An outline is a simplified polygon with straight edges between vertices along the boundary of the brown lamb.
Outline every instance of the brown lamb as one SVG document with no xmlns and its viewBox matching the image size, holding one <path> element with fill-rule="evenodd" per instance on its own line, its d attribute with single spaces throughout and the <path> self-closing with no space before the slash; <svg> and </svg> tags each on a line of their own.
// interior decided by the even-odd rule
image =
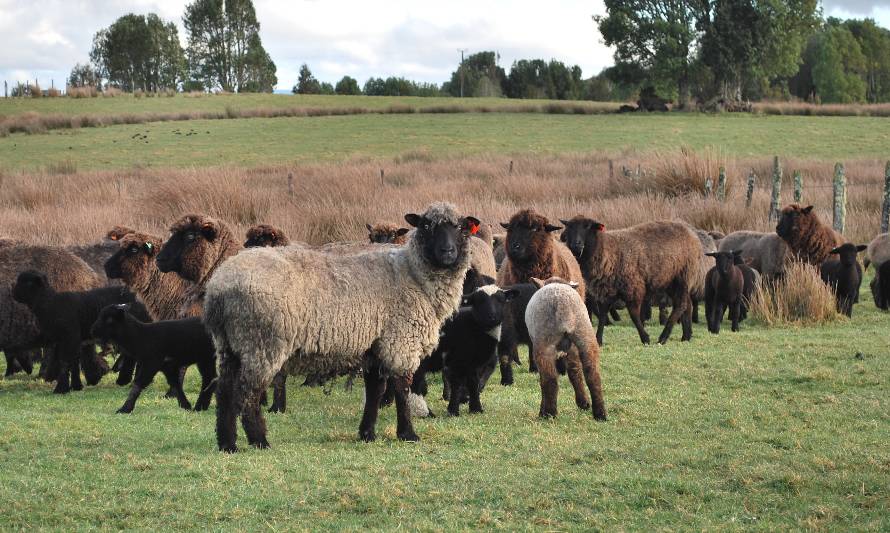
<svg viewBox="0 0 890 533">
<path fill-rule="evenodd" d="M 407 242 L 407 235 L 411 229 L 403 227 L 391 222 L 382 221 L 374 224 L 365 224 L 368 231 L 368 237 L 371 244 L 391 244 L 402 245 Z"/>
<path fill-rule="evenodd" d="M 261 224 L 250 227 L 246 234 L 246 239 L 243 246 L 244 248 L 257 247 L 271 247 L 286 246 L 291 243 L 285 234 L 281 229 L 271 225 L 265 224 Z"/>
<path fill-rule="evenodd" d="M 802 207 L 796 203 L 792 203 L 782 209 L 780 219 L 775 232 L 787 243 L 791 256 L 805 262 L 818 267 L 829 257 L 831 250 L 845 243 L 842 236 L 831 228 L 823 224 L 813 210 L 813 206 Z"/>
<path fill-rule="evenodd" d="M 578 260 L 586 282 L 589 299 L 598 318 L 597 340 L 602 345 L 602 335 L 608 311 L 616 301 L 623 301 L 643 343 L 648 345 L 649 337 L 639 314 L 648 294 L 666 294 L 672 301 L 672 311 L 659 338 L 661 344 L 667 341 L 676 322 L 682 318 L 683 332 L 681 340 L 691 340 L 691 306 L 690 292 L 700 280 L 703 254 L 702 244 L 694 232 L 683 223 L 664 221 L 644 223 L 629 228 L 607 232 L 604 225 L 590 218 L 576 216 L 567 222 L 562 238 Z"/>
</svg>

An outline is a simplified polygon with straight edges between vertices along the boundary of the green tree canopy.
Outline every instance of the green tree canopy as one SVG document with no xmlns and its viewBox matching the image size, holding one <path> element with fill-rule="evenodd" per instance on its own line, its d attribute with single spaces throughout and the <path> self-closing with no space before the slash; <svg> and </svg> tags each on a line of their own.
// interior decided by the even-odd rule
<svg viewBox="0 0 890 533">
<path fill-rule="evenodd" d="M 339 95 L 361 95 L 361 90 L 356 79 L 349 76 L 345 76 L 339 81 L 338 81 L 335 87 L 335 93 Z"/>
<path fill-rule="evenodd" d="M 499 97 L 503 95 L 506 76 L 504 69 L 496 65 L 499 58 L 498 53 L 491 51 L 485 51 L 470 55 L 463 62 L 452 74 L 450 80 L 443 85 L 443 91 L 453 96 L 461 96 L 461 77 L 463 77 L 463 96 L 470 97 Z"/>
<path fill-rule="evenodd" d="M 295 94 L 319 94 L 321 91 L 321 85 L 312 73 L 307 64 L 303 63 L 299 69 L 298 81 L 291 91 Z"/>
</svg>

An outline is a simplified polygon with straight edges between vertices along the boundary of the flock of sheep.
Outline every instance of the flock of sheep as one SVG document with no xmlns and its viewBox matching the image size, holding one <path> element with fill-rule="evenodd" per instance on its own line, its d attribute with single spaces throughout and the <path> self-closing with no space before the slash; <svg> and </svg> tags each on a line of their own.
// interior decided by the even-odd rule
<svg viewBox="0 0 890 533">
<path fill-rule="evenodd" d="M 650 341 L 645 325 L 657 305 L 664 327 L 657 341 L 666 343 L 678 321 L 684 342 L 689 340 L 702 301 L 709 331 L 718 334 L 726 309 L 736 332 L 759 280 L 779 278 L 791 260 L 817 265 L 837 296 L 838 310 L 851 315 L 863 275 L 856 255 L 867 248 L 866 268 L 873 263 L 876 271 L 871 287 L 876 305 L 885 311 L 890 303 L 890 235 L 880 234 L 868 246 L 845 243 L 840 235 L 820 222 L 811 207 L 792 204 L 783 209 L 775 233 L 735 232 L 725 236 L 670 220 L 607 231 L 603 224 L 582 215 L 555 224 L 530 208 L 518 211 L 496 236 L 491 227 L 445 203 L 433 203 L 423 212 L 404 216 L 410 228 L 388 223 L 367 226 L 369 242 L 346 242 L 315 246 L 291 243 L 279 229 L 265 224 L 250 228 L 243 243 L 223 221 L 204 215 L 187 215 L 172 224 L 168 240 L 122 227 L 112 229 L 101 244 L 61 248 L 0 239 L 0 348 L 6 355 L 6 376 L 22 370 L 31 374 L 35 360 L 41 360 L 40 373 L 60 394 L 82 389 L 81 372 L 90 386 L 114 370 L 119 385 L 132 385 L 120 412 L 131 413 L 142 391 L 162 372 L 181 408 L 193 408 L 181 387 L 187 366 L 196 365 L 203 380 L 194 410 L 207 410 L 216 392 L 218 445 L 221 451 L 235 452 L 238 416 L 250 445 L 269 447 L 262 408 L 270 385 L 273 390 L 270 413 L 286 410 L 286 377 L 302 375 L 307 385 L 323 384 L 340 376 L 363 376 L 365 395 L 359 438 L 372 441 L 380 406 L 395 402 L 398 439 L 417 440 L 411 416 L 430 415 L 426 373 L 442 371 L 448 413 L 457 417 L 464 402 L 473 413 L 484 412 L 480 394 L 498 366 L 503 386 L 513 384 L 512 365 L 519 362 L 518 344 L 529 345 L 529 367 L 539 373 L 541 392 L 540 417 L 557 416 L 558 373 L 567 373 L 578 405 L 599 420 L 607 419 L 598 360 L 605 327 L 625 308 L 644 344 Z M 111 345 L 119 356 L 110 369 Z"/>
</svg>

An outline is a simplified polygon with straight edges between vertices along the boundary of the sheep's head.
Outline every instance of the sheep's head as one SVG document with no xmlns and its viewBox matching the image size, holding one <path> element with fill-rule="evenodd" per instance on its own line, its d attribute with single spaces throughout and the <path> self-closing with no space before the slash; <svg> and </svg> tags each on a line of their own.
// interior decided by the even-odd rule
<svg viewBox="0 0 890 533">
<path fill-rule="evenodd" d="M 729 275 L 736 262 L 736 253 L 741 254 L 741 250 L 736 251 L 710 252 L 704 255 L 715 258 L 716 268 L 719 273 L 724 276 Z"/>
<path fill-rule="evenodd" d="M 566 244 L 576 258 L 580 259 L 585 250 L 594 250 L 599 233 L 605 230 L 605 226 L 601 223 L 589 218 L 578 215 L 569 220 L 560 220 L 565 227 L 559 239 Z"/>
<path fill-rule="evenodd" d="M 474 320 L 485 329 L 491 329 L 503 323 L 505 304 L 514 299 L 520 292 L 515 289 L 502 289 L 492 284 L 483 286 L 463 296 L 460 305 L 471 308 Z"/>
<path fill-rule="evenodd" d="M 846 243 L 831 250 L 829 254 L 837 254 L 839 258 L 840 263 L 845 266 L 853 266 L 856 262 L 858 253 L 867 249 L 867 245 L 855 245 L 851 243 Z"/>
<path fill-rule="evenodd" d="M 20 273 L 17 278 L 12 291 L 13 299 L 18 302 L 27 305 L 33 302 L 47 291 L 51 290 L 47 277 L 44 273 L 32 270 L 28 270 Z"/>
<path fill-rule="evenodd" d="M 820 225 L 817 215 L 813 211 L 813 206 L 802 207 L 796 203 L 792 203 L 782 209 L 780 219 L 776 227 L 776 232 L 783 240 L 790 241 L 796 236 L 809 233 L 813 227 Z"/>
<path fill-rule="evenodd" d="M 125 325 L 126 316 L 130 308 L 130 304 L 119 304 L 115 305 L 110 305 L 102 309 L 99 314 L 97 319 L 91 327 L 91 335 L 103 343 L 107 343 L 111 341 L 119 339 L 122 331 Z"/>
<path fill-rule="evenodd" d="M 507 254 L 511 261 L 522 264 L 536 260 L 541 254 L 549 250 L 552 240 L 551 233 L 562 228 L 550 224 L 547 218 L 530 209 L 524 209 L 513 215 L 508 223 L 501 223 L 501 226 L 507 230 L 505 245 Z"/>
<path fill-rule="evenodd" d="M 158 267 L 162 272 L 177 272 L 183 279 L 199 283 L 211 272 L 223 253 L 222 248 L 229 245 L 226 241 L 231 238 L 228 228 L 220 221 L 208 216 L 191 214 L 185 216 L 170 227 L 171 235 L 164 244 L 156 259 Z"/>
<path fill-rule="evenodd" d="M 405 215 L 405 221 L 416 229 L 411 238 L 411 245 L 416 246 L 424 260 L 436 269 L 445 269 L 452 270 L 460 268 L 466 268 L 468 261 L 468 240 L 478 227 L 479 220 L 471 216 L 459 217 L 451 204 L 441 202 L 430 205 L 423 214 L 410 213 Z"/>
<path fill-rule="evenodd" d="M 156 266 L 154 262 L 157 254 L 161 247 L 161 239 L 150 235 L 134 232 L 123 237 L 120 241 L 120 249 L 105 262 L 104 267 L 106 275 L 109 279 L 120 279 L 128 286 L 141 286 L 147 282 Z"/>
<path fill-rule="evenodd" d="M 119 241 L 123 239 L 126 235 L 134 233 L 136 231 L 126 226 L 116 225 L 107 232 L 105 236 L 106 240 L 115 241 Z"/>
<path fill-rule="evenodd" d="M 407 243 L 407 235 L 411 229 L 400 227 L 392 222 L 379 222 L 373 225 L 366 224 L 370 243 L 375 244 L 394 244 L 401 245 Z"/>
<path fill-rule="evenodd" d="M 246 248 L 255 247 L 273 247 L 286 246 L 289 244 L 289 240 L 281 230 L 271 225 L 262 224 L 250 227 L 246 234 L 246 240 L 243 246 Z"/>
<path fill-rule="evenodd" d="M 531 279 L 532 284 L 536 286 L 539 289 L 547 285 L 554 284 L 559 284 L 566 285 L 575 290 L 579 285 L 579 283 L 574 281 L 569 281 L 559 277 L 555 276 L 543 280 L 533 277 Z"/>
</svg>

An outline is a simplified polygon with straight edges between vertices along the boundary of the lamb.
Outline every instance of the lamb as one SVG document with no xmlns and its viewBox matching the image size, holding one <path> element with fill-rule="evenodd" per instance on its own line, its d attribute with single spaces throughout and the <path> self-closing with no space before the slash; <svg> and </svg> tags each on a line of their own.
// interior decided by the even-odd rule
<svg viewBox="0 0 890 533">
<path fill-rule="evenodd" d="M 702 246 L 695 234 L 683 223 L 665 221 L 644 223 L 622 230 L 606 231 L 604 225 L 594 220 L 579 215 L 568 221 L 562 237 L 580 264 L 587 286 L 588 294 L 594 303 L 598 320 L 597 341 L 601 343 L 606 313 L 613 303 L 619 300 L 623 301 L 643 343 L 648 345 L 650 338 L 641 319 L 641 309 L 649 294 L 665 294 L 671 299 L 672 311 L 659 338 L 659 343 L 664 344 L 669 338 L 674 324 L 682 317 L 683 334 L 680 340 L 687 341 L 692 337 L 690 292 L 701 276 L 701 264 Z"/>
<path fill-rule="evenodd" d="M 92 339 L 90 329 L 101 309 L 110 304 L 135 302 L 135 296 L 127 290 L 117 287 L 105 287 L 82 292 L 57 292 L 50 284 L 45 274 L 33 270 L 29 270 L 19 274 L 13 289 L 13 298 L 18 302 L 26 305 L 35 316 L 39 325 L 41 337 L 45 342 L 56 345 L 56 354 L 59 364 L 59 376 L 53 393 L 60 394 L 68 393 L 72 388 L 79 390 L 79 376 L 76 372 L 78 358 L 82 349 L 87 353 L 94 349 L 92 344 L 84 344 Z M 140 306 L 137 311 L 148 320 L 147 313 Z M 71 376 L 73 383 L 69 382 L 69 368 L 74 371 Z"/>
<path fill-rule="evenodd" d="M 741 260 L 760 272 L 764 278 L 771 280 L 781 277 L 784 271 L 785 264 L 789 253 L 787 244 L 776 234 L 750 231 L 737 231 L 729 234 L 718 242 L 718 251 L 725 252 L 736 250 L 743 250 Z"/>
<path fill-rule="evenodd" d="M 497 360 L 497 348 L 506 304 L 518 295 L 518 291 L 511 289 L 503 290 L 494 285 L 485 285 L 462 297 L 460 310 L 444 324 L 441 331 L 439 344 L 430 357 L 423 360 L 415 375 L 410 389 L 416 394 L 426 395 L 425 375 L 428 371 L 442 369 L 443 379 L 450 387 L 448 414 L 459 417 L 459 406 L 465 390 L 469 397 L 469 412 L 482 414 L 483 410 L 479 395 Z"/>
<path fill-rule="evenodd" d="M 259 448 L 268 448 L 265 421 L 259 407 L 259 397 L 286 362 L 301 374 L 323 374 L 353 369 L 362 362 L 366 397 L 358 436 L 365 441 L 374 441 L 379 404 L 388 376 L 395 389 L 399 440 L 419 441 L 412 425 L 407 401 L 412 374 L 437 345 L 442 323 L 458 309 L 463 280 L 469 265 L 468 240 L 478 220 L 472 217 L 459 217 L 451 204 L 434 203 L 422 214 L 407 213 L 405 220 L 416 229 L 405 246 L 340 256 L 297 247 L 250 249 L 226 261 L 207 284 L 204 320 L 215 345 L 219 369 L 217 392 L 217 440 L 220 451 L 236 452 L 236 418 L 240 413 L 249 444 Z"/>
<path fill-rule="evenodd" d="M 407 235 L 411 229 L 400 227 L 396 224 L 391 222 L 379 222 L 372 225 L 366 223 L 366 227 L 369 233 L 368 237 L 371 244 L 391 244 L 402 245 L 407 242 Z"/>
<path fill-rule="evenodd" d="M 195 411 L 207 410 L 215 387 L 216 372 L 214 347 L 199 317 L 148 323 L 139 320 L 130 313 L 130 304 L 108 306 L 102 309 L 91 328 L 91 335 L 106 342 L 114 342 L 121 351 L 139 362 L 139 369 L 125 403 L 118 409 L 117 413 L 131 413 L 141 392 L 150 385 L 158 372 L 162 372 L 175 392 L 180 407 L 189 410 L 191 406 L 182 389 L 179 379 L 179 368 L 196 364 L 202 377 L 201 391 L 194 407 Z"/>
<path fill-rule="evenodd" d="M 851 318 L 853 305 L 857 301 L 862 278 L 862 268 L 857 259 L 857 254 L 867 249 L 867 245 L 857 245 L 846 243 L 831 250 L 831 255 L 838 254 L 838 259 L 828 259 L 820 266 L 821 279 L 835 291 L 837 305 L 837 310 Z"/>
<path fill-rule="evenodd" d="M 7 363 L 7 374 L 19 367 L 25 370 L 32 367 L 30 352 L 45 345 L 39 337 L 39 331 L 36 319 L 29 309 L 12 298 L 11 288 L 20 272 L 31 269 L 45 272 L 50 283 L 60 291 L 79 291 L 92 289 L 101 286 L 100 279 L 90 267 L 71 252 L 59 247 L 52 247 L 18 244 L 0 248 L 0 348 L 4 353 Z M 40 373 L 49 380 L 55 379 L 55 372 L 49 372 L 49 362 L 52 358 L 48 352 Z M 87 368 L 94 367 L 101 373 L 101 362 L 97 361 Z M 99 380 L 99 376 L 88 375 L 90 381 Z"/>
<path fill-rule="evenodd" d="M 265 224 L 251 226 L 246 233 L 246 239 L 243 245 L 244 248 L 257 247 L 267 247 L 286 246 L 290 244 L 289 240 L 282 230 L 274 226 Z"/>
<path fill-rule="evenodd" d="M 106 240 L 116 241 L 120 241 L 125 236 L 132 233 L 135 233 L 135 230 L 126 226 L 116 225 L 109 230 L 106 235 Z"/>
<path fill-rule="evenodd" d="M 607 416 L 603 398 L 599 365 L 599 349 L 583 298 L 577 292 L 575 284 L 553 276 L 549 280 L 531 279 L 539 288 L 528 303 L 525 318 L 534 348 L 533 356 L 538 366 L 542 396 L 539 417 L 557 417 L 557 402 L 558 386 L 556 366 L 557 359 L 566 356 L 566 352 L 577 352 L 583 371 L 584 377 L 592 398 L 592 410 L 595 420 L 606 420 Z M 579 363 L 568 357 L 566 362 L 570 367 Z M 589 406 L 578 402 L 579 407 L 585 409 Z M 578 398 L 576 390 L 576 403 Z"/>
<path fill-rule="evenodd" d="M 890 233 L 885 233 L 877 236 L 869 243 L 864 264 L 866 270 L 872 262 L 875 266 L 875 274 L 870 285 L 871 290 L 876 306 L 880 309 L 887 310 L 890 305 L 890 279 L 883 273 L 889 269 L 883 266 L 890 261 Z"/>
<path fill-rule="evenodd" d="M 739 331 L 739 322 L 741 318 L 741 309 L 745 284 L 745 280 L 742 270 L 734 264 L 736 253 L 732 252 L 710 252 L 705 255 L 716 259 L 716 265 L 707 272 L 705 287 L 705 304 L 708 329 L 713 334 L 719 333 L 725 310 L 729 307 L 729 317 L 732 323 L 732 331 Z"/>
<path fill-rule="evenodd" d="M 504 315 L 501 330 L 501 336 L 498 346 L 498 356 L 501 372 L 501 384 L 506 386 L 514 384 L 511 362 L 520 363 L 518 352 L 518 344 L 524 344 L 529 348 L 530 362 L 534 362 L 531 356 L 533 351 L 531 342 L 525 322 L 525 311 L 531 297 L 537 290 L 537 286 L 532 283 L 523 283 L 509 286 L 505 288 L 517 291 L 517 295 L 505 306 Z"/>
<path fill-rule="evenodd" d="M 748 265 L 744 260 L 742 256 L 742 250 L 733 250 L 733 263 L 742 272 L 744 283 L 743 282 L 742 299 L 739 321 L 743 321 L 747 316 L 747 313 L 754 290 L 761 284 L 761 276 L 759 272 Z"/>
<path fill-rule="evenodd" d="M 817 266 L 821 265 L 828 257 L 832 250 L 840 246 L 845 242 L 842 236 L 831 228 L 822 224 L 813 210 L 813 206 L 802 207 L 798 204 L 792 203 L 782 209 L 780 220 L 776 227 L 776 232 L 786 243 L 792 258 Z"/>
</svg>

